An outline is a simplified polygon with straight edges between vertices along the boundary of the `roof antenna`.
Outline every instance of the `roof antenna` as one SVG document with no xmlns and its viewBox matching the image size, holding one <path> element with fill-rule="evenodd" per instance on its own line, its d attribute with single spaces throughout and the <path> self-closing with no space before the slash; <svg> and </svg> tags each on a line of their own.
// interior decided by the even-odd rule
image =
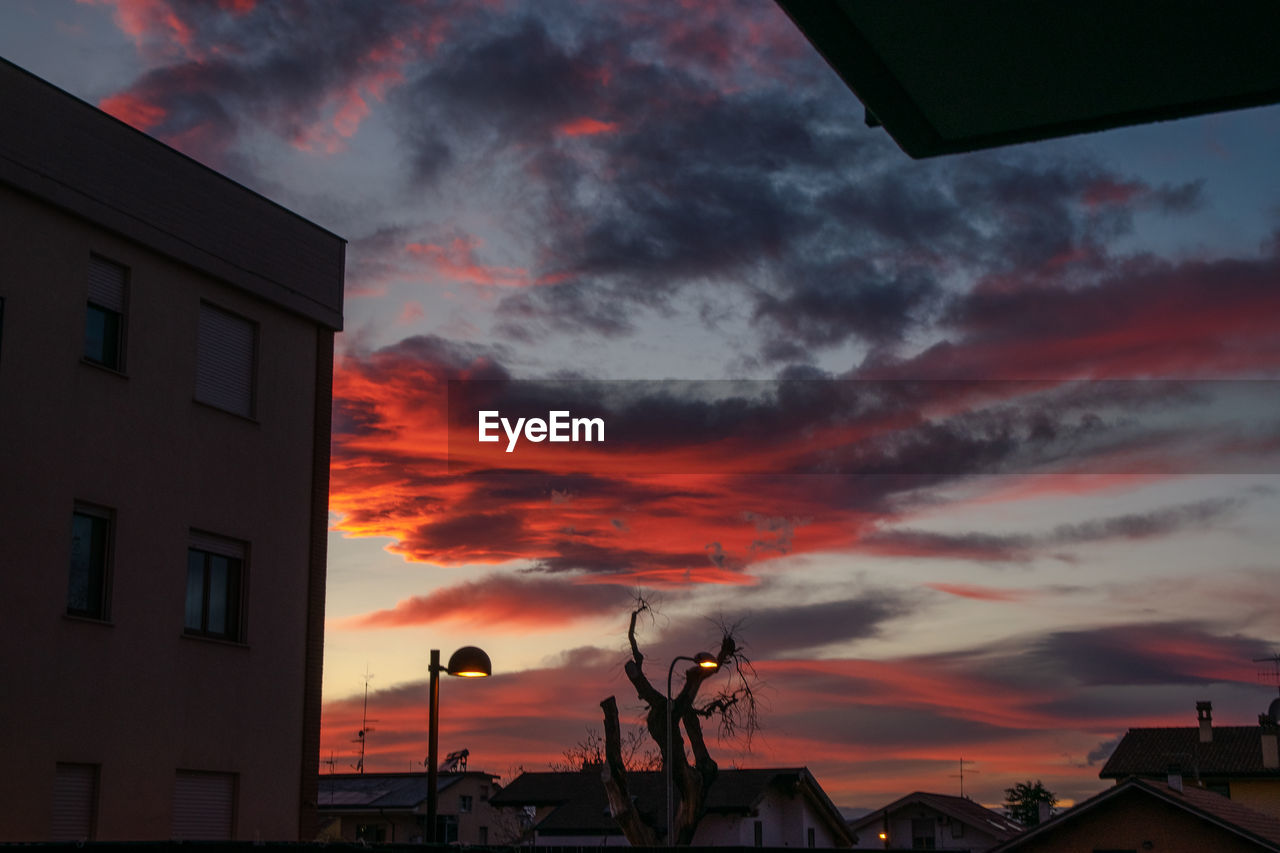
<svg viewBox="0 0 1280 853">
<path fill-rule="evenodd" d="M 959 774 L 950 774 L 951 779 L 958 776 L 960 785 L 960 796 L 964 798 L 964 781 L 966 764 L 976 764 L 976 760 L 967 760 L 962 757 L 959 760 Z M 970 774 L 980 774 L 980 771 L 970 770 Z"/>
<path fill-rule="evenodd" d="M 1256 663 L 1269 663 L 1273 666 L 1268 670 L 1261 670 L 1257 671 L 1257 678 L 1265 683 L 1274 683 L 1280 692 L 1280 653 L 1273 652 L 1273 655 L 1252 659 Z"/>
<path fill-rule="evenodd" d="M 374 730 L 367 724 L 378 721 L 367 719 L 369 681 L 374 675 L 368 671 L 368 664 L 366 664 L 366 672 L 364 678 L 364 698 L 362 716 L 362 725 L 357 734 L 357 738 L 351 742 L 359 744 L 359 758 L 357 764 L 352 765 L 357 773 L 363 774 L 364 770 L 367 735 Z"/>
</svg>

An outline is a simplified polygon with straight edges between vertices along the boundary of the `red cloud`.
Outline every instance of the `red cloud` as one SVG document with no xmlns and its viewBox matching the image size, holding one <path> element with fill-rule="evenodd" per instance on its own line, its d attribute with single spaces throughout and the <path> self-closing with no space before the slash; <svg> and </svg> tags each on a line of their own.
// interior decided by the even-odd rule
<svg viewBox="0 0 1280 853">
<path fill-rule="evenodd" d="M 955 584 L 934 582 L 925 584 L 926 587 L 955 596 L 977 600 L 996 602 L 1022 602 L 1028 597 L 1028 593 L 1024 591 L 1001 589 L 970 584 Z"/>
<path fill-rule="evenodd" d="M 483 244 L 477 237 L 461 236 L 454 238 L 445 246 L 428 243 L 411 243 L 406 246 L 407 251 L 412 255 L 423 260 L 431 272 L 445 279 L 483 285 L 510 286 L 523 286 L 529 284 L 530 279 L 526 269 L 484 265 L 477 260 L 476 251 Z"/>
<path fill-rule="evenodd" d="M 165 108 L 157 104 L 148 102 L 138 95 L 126 92 L 104 98 L 99 103 L 99 107 L 106 112 L 123 121 L 143 131 L 149 130 L 162 122 L 167 114 Z"/>
<path fill-rule="evenodd" d="M 557 129 L 558 134 L 569 136 L 575 136 L 596 135 L 604 133 L 613 133 L 617 131 L 619 126 L 617 122 L 605 122 L 589 117 L 580 117 L 561 124 Z"/>
<path fill-rule="evenodd" d="M 573 623 L 623 611 L 633 596 L 631 588 L 614 584 L 574 585 L 566 580 L 496 575 L 477 581 L 471 581 L 400 601 L 391 609 L 378 611 L 344 620 L 339 628 L 395 627 L 449 621 L 476 625 L 497 630 L 541 631 L 558 629 Z"/>
</svg>

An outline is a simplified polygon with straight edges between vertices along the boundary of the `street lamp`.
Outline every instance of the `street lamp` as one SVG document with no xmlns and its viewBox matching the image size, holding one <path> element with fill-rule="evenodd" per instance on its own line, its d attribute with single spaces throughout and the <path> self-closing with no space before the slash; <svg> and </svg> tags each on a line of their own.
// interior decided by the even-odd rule
<svg viewBox="0 0 1280 853">
<path fill-rule="evenodd" d="M 429 686 L 428 775 L 426 841 L 433 844 L 436 840 L 436 827 L 438 804 L 438 739 L 439 717 L 439 673 L 444 671 L 451 675 L 465 677 L 483 677 L 491 675 L 492 667 L 488 655 L 482 650 L 473 646 L 467 646 L 454 651 L 446 668 L 440 665 L 440 651 L 434 649 L 430 651 Z"/>
<path fill-rule="evenodd" d="M 674 828 L 673 780 L 673 732 L 674 724 L 672 695 L 672 678 L 675 664 L 682 660 L 689 661 L 704 669 L 717 670 L 720 665 L 716 657 L 706 652 L 701 652 L 692 657 L 679 656 L 674 659 L 669 667 L 666 696 L 667 701 L 666 710 L 666 793 L 667 843 L 669 847 L 675 847 Z"/>
</svg>

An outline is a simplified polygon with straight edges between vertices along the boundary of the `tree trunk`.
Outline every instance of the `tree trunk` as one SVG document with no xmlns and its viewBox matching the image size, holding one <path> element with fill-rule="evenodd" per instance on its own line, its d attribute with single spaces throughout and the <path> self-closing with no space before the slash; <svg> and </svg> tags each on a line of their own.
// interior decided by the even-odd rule
<svg viewBox="0 0 1280 853">
<path fill-rule="evenodd" d="M 618 711 L 615 696 L 600 702 L 604 712 L 605 746 L 605 760 L 601 773 L 607 796 L 611 815 L 617 822 L 631 846 L 657 846 L 657 838 L 653 828 L 644 821 L 635 806 L 628 789 L 624 763 L 621 752 L 621 738 Z"/>
</svg>

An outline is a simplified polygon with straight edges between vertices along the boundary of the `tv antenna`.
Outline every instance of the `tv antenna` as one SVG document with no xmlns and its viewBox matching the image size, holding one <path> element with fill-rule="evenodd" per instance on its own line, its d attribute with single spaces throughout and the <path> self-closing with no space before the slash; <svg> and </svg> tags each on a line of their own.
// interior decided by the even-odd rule
<svg viewBox="0 0 1280 853">
<path fill-rule="evenodd" d="M 1258 678 L 1265 683 L 1273 683 L 1280 691 L 1280 653 L 1274 652 L 1272 655 L 1253 659 L 1254 663 L 1271 663 L 1271 668 L 1264 670 L 1260 670 L 1256 673 Z"/>
<path fill-rule="evenodd" d="M 976 764 L 975 760 L 967 760 L 962 757 L 959 760 L 959 774 L 950 774 L 951 778 L 959 777 L 960 792 L 960 796 L 964 798 L 964 781 L 966 769 L 966 765 Z M 980 774 L 980 771 L 970 769 L 969 772 L 971 775 Z"/>
<path fill-rule="evenodd" d="M 361 729 L 357 733 L 357 737 L 351 742 L 359 744 L 359 757 L 357 763 L 353 767 L 357 773 L 364 774 L 366 744 L 368 734 L 375 730 L 369 726 L 369 722 L 377 722 L 377 720 L 371 720 L 367 719 L 369 682 L 374 674 L 368 672 L 368 665 L 366 665 L 366 672 L 364 678 L 364 694 Z"/>
</svg>

